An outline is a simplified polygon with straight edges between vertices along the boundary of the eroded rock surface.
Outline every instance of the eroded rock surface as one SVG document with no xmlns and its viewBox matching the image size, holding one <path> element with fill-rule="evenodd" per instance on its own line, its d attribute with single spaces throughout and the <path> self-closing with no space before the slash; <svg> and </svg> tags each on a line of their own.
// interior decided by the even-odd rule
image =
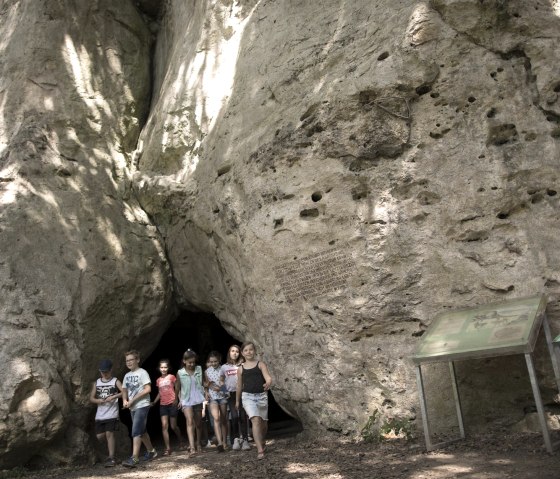
<svg viewBox="0 0 560 479">
<path fill-rule="evenodd" d="M 141 136 L 136 187 L 143 205 L 162 232 L 173 268 L 179 303 L 213 311 L 236 338 L 255 340 L 272 368 L 277 401 L 307 426 L 354 434 L 377 409 L 383 417 L 416 418 L 417 393 L 409 356 L 434 314 L 446 308 L 467 306 L 544 292 L 550 296 L 549 316 L 557 326 L 558 262 L 555 233 L 558 226 L 559 76 L 557 57 L 560 11 L 549 1 L 478 2 L 473 0 L 451 1 L 332 2 L 217 2 L 192 6 L 170 1 L 158 42 L 154 106 Z M 469 424 L 484 424 L 487 418 L 518 419 L 532 396 L 522 357 L 458 365 Z M 434 369 L 429 388 L 436 396 L 435 409 L 453 403 L 446 372 Z M 299 297 L 289 276 L 300 274 Z M 454 415 L 452 408 L 442 422 L 449 425 Z M 339 268 L 328 268 L 329 259 L 340 262 Z M 308 275 L 301 274 L 301 263 L 309 264 Z M 499 374 L 505 368 L 519 373 Z"/>
<path fill-rule="evenodd" d="M 97 358 L 102 355 L 116 357 L 131 346 L 152 350 L 173 312 L 173 304 L 213 312 L 235 338 L 255 341 L 273 373 L 275 399 L 307 428 L 356 434 L 372 414 L 406 420 L 417 418 L 417 391 L 409 356 L 434 315 L 441 310 L 545 292 L 550 300 L 548 311 L 555 332 L 558 328 L 559 254 L 557 249 L 560 127 L 559 10 L 555 2 L 541 0 L 481 2 L 477 0 L 302 2 L 257 0 L 192 2 L 165 1 L 150 77 L 150 30 L 129 1 L 75 3 L 15 1 L 0 2 L 2 36 L 0 197 L 1 355 L 7 373 L 0 386 L 0 467 L 20 464 L 38 452 L 57 461 L 86 456 L 90 415 L 85 405 Z M 519 422 L 532 394 L 521 357 L 458 364 L 466 417 L 474 427 L 496 418 Z M 452 392 L 436 366 L 426 382 L 446 427 L 453 421 Z M 545 402 L 553 385 L 544 359 L 538 371 L 546 377 Z M 143 1 L 139 4 L 149 16 L 158 11 L 158 2 Z"/>
<path fill-rule="evenodd" d="M 129 192 L 126 179 L 140 124 L 147 112 L 149 97 L 149 61 L 150 33 L 130 2 L 5 1 L 0 3 L 1 49 L 0 184 L 0 357 L 3 367 L 0 396 L 0 468 L 22 465 L 32 457 L 42 456 L 55 463 L 90 454 L 91 409 L 87 399 L 100 357 L 121 358 L 123 350 L 143 342 L 141 338 L 157 336 L 172 310 L 169 270 L 157 231 Z"/>
</svg>

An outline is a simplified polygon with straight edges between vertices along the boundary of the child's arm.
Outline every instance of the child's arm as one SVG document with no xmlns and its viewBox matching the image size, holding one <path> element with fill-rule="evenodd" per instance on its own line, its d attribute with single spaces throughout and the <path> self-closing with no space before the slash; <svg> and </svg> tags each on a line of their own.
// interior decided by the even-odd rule
<svg viewBox="0 0 560 479">
<path fill-rule="evenodd" d="M 143 397 L 147 395 L 149 396 L 151 392 L 151 385 L 152 384 L 149 383 L 145 384 L 141 392 L 138 393 L 132 400 L 128 402 L 128 403 L 129 408 L 132 404 L 132 403 L 136 402 L 142 398 Z"/>
<path fill-rule="evenodd" d="M 208 389 L 214 386 L 212 380 L 211 382 L 207 374 L 207 369 L 204 373 L 203 388 Z"/>
<path fill-rule="evenodd" d="M 150 406 L 154 406 L 160 399 L 160 394 L 158 391 L 158 393 L 154 400 L 150 402 Z"/>
<path fill-rule="evenodd" d="M 177 404 L 178 408 L 182 407 L 181 406 L 180 401 L 181 383 L 179 376 L 175 382 L 174 386 Z"/>
<path fill-rule="evenodd" d="M 238 368 L 237 377 L 236 398 L 236 402 L 235 406 L 237 410 L 238 409 L 240 408 L 240 401 L 242 390 L 242 380 L 243 380 L 242 376 L 243 372 L 243 369 L 240 365 Z"/>
<path fill-rule="evenodd" d="M 177 390 L 176 385 L 179 381 L 177 377 L 176 376 L 173 382 L 173 387 L 175 395 L 172 405 L 176 407 L 178 404 L 178 396 L 176 390 Z"/>
<path fill-rule="evenodd" d="M 100 404 L 104 401 L 96 397 L 96 385 L 94 381 L 92 389 L 90 393 L 89 399 L 91 403 L 98 404 Z"/>
<path fill-rule="evenodd" d="M 127 388 L 124 387 L 124 384 L 122 388 L 123 407 L 125 409 L 130 407 L 129 401 L 128 398 L 128 392 Z"/>
<path fill-rule="evenodd" d="M 112 395 L 107 398 L 106 401 L 111 401 L 117 398 L 122 397 L 122 386 L 121 382 L 117 379 L 116 383 L 115 381 L 115 386 L 116 386 L 119 392 Z"/>
<path fill-rule="evenodd" d="M 212 381 L 211 382 L 207 374 L 207 371 L 205 371 L 204 376 L 205 380 L 204 381 L 204 387 L 207 389 L 212 389 L 215 391 L 219 391 L 219 386 L 217 385 Z"/>
<path fill-rule="evenodd" d="M 228 393 L 227 386 L 226 388 L 225 381 L 225 375 L 221 375 L 220 377 L 219 384 L 219 391 L 220 391 L 225 394 Z"/>
<path fill-rule="evenodd" d="M 265 382 L 263 386 L 264 390 L 267 391 L 270 389 L 272 383 L 272 379 L 265 363 L 261 362 L 259 362 L 259 369 L 260 367 L 262 373 L 265 380 Z"/>
</svg>

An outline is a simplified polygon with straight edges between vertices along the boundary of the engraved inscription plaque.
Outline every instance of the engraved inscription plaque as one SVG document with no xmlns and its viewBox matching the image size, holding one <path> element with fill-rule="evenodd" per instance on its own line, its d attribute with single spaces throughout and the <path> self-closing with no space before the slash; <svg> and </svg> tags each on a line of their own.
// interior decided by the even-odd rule
<svg viewBox="0 0 560 479">
<path fill-rule="evenodd" d="M 319 296 L 336 290 L 345 286 L 354 266 L 350 252 L 342 248 L 336 248 L 317 253 L 283 263 L 274 268 L 275 274 L 288 301 L 294 301 L 299 298 L 307 298 Z"/>
</svg>

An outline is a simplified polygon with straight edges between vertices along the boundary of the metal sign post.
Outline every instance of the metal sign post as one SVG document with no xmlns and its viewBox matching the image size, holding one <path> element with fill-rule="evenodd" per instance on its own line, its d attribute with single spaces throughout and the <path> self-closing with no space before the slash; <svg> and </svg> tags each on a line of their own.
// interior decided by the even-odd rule
<svg viewBox="0 0 560 479">
<path fill-rule="evenodd" d="M 429 451 L 446 444 L 465 438 L 465 434 L 460 396 L 455 373 L 455 361 L 518 354 L 524 354 L 544 440 L 547 451 L 552 454 L 553 448 L 535 370 L 532 355 L 540 329 L 543 328 L 553 366 L 556 382 L 560 392 L 560 370 L 558 357 L 555 353 L 549 324 L 545 314 L 546 306 L 546 298 L 541 295 L 439 314 L 423 336 L 415 354 L 411 358 L 415 364 L 422 418 L 427 450 Z M 448 362 L 460 433 L 461 437 L 436 444 L 432 442 L 422 370 L 422 364 Z M 560 347 L 560 336 L 554 340 Z"/>
</svg>

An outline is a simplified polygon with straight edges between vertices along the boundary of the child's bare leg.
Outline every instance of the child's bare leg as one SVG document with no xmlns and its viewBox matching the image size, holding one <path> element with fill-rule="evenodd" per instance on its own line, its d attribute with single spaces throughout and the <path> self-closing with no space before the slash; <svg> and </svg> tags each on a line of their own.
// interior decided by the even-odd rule
<svg viewBox="0 0 560 479">
<path fill-rule="evenodd" d="M 109 457 L 114 459 L 115 455 L 115 436 L 113 431 L 108 431 L 104 434 L 106 434 L 106 438 L 107 442 Z"/>
<path fill-rule="evenodd" d="M 154 448 L 151 442 L 151 440 L 149 435 L 146 431 L 141 437 L 141 441 L 144 445 L 145 446 L 147 451 L 151 451 L 150 452 L 154 450 Z"/>
<path fill-rule="evenodd" d="M 195 443 L 195 423 L 193 415 L 194 415 L 192 407 L 187 407 L 183 409 L 183 411 L 186 419 L 186 423 L 187 435 L 191 452 L 193 452 L 196 450 Z"/>
<path fill-rule="evenodd" d="M 168 429 L 169 425 L 169 416 L 161 416 L 161 418 L 162 434 L 166 450 L 170 450 L 170 442 Z"/>
<path fill-rule="evenodd" d="M 133 438 L 133 447 L 132 456 L 136 459 L 140 458 L 139 457 L 140 451 L 142 443 L 142 436 L 136 436 L 134 437 Z"/>
<path fill-rule="evenodd" d="M 214 420 L 214 426 L 216 438 L 218 442 L 218 446 L 223 445 L 222 430 L 220 416 L 220 409 L 218 403 L 210 403 L 210 409 L 211 413 Z"/>
<path fill-rule="evenodd" d="M 104 442 L 107 440 L 106 432 L 98 434 L 96 436 L 99 441 L 103 443 Z"/>
<path fill-rule="evenodd" d="M 262 454 L 264 451 L 263 421 L 261 417 L 255 416 L 251 418 L 253 434 L 253 438 L 257 449 L 258 454 Z"/>
<path fill-rule="evenodd" d="M 201 451 L 202 428 L 202 420 L 201 411 L 197 409 L 194 413 L 194 421 L 196 432 L 196 451 Z"/>
<path fill-rule="evenodd" d="M 170 427 L 178 438 L 180 444 L 183 444 L 183 439 L 179 428 L 177 424 L 177 417 L 170 417 L 169 419 L 170 425 Z"/>
<path fill-rule="evenodd" d="M 220 410 L 220 421 L 222 432 L 222 436 L 224 445 L 230 446 L 227 443 L 226 445 L 228 428 L 227 411 L 227 404 L 220 404 L 219 408 Z"/>
</svg>

